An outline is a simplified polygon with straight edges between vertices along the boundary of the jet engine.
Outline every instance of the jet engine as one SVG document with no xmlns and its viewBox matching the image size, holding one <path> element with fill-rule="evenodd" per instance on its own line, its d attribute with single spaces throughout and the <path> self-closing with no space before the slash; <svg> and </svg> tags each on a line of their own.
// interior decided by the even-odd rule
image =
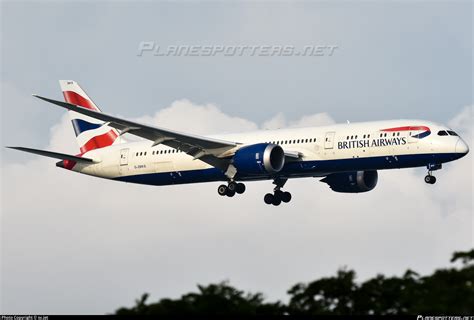
<svg viewBox="0 0 474 320">
<path fill-rule="evenodd" d="M 320 181 L 327 183 L 332 190 L 336 192 L 349 193 L 357 193 L 366 192 L 371 190 L 375 188 L 378 180 L 378 174 L 376 170 L 372 171 L 362 171 L 350 172 L 338 173 L 330 174 Z"/>
<path fill-rule="evenodd" d="M 259 175 L 279 172 L 283 167 L 285 163 L 285 157 L 283 149 L 279 146 L 274 144 L 260 143 L 258 144 L 251 145 L 240 148 L 235 154 L 233 158 L 232 163 L 240 174 Z"/>
</svg>

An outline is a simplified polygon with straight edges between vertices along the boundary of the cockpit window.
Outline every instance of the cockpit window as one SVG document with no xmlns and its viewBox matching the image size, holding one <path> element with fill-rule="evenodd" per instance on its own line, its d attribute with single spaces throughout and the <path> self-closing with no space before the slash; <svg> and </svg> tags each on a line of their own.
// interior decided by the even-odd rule
<svg viewBox="0 0 474 320">
<path fill-rule="evenodd" d="M 439 131 L 438 134 L 440 136 L 447 136 L 448 135 L 447 131 L 441 130 L 443 131 Z"/>
<path fill-rule="evenodd" d="M 448 131 L 450 130 L 446 131 L 450 134 L 448 135 L 455 136 L 459 136 L 453 131 Z"/>
</svg>

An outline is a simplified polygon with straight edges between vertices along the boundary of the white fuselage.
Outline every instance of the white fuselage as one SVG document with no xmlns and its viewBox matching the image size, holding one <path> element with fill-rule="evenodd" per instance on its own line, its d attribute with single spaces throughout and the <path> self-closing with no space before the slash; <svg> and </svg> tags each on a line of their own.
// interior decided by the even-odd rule
<svg viewBox="0 0 474 320">
<path fill-rule="evenodd" d="M 438 131 L 451 130 L 444 126 L 426 121 L 412 120 L 383 121 L 332 125 L 317 127 L 270 130 L 234 134 L 216 135 L 212 137 L 245 145 L 250 145 L 258 143 L 273 143 L 281 146 L 286 153 L 300 153 L 300 158 L 288 161 L 279 174 L 287 178 L 300 177 L 317 177 L 336 172 L 414 167 L 439 164 L 457 159 L 467 153 L 467 146 L 460 137 L 452 135 L 438 135 Z M 118 142 L 114 145 L 90 151 L 82 156 L 95 160 L 93 164 L 77 164 L 73 167 L 74 171 L 99 177 L 137 183 L 160 185 L 226 180 L 225 174 L 220 170 L 183 152 L 161 144 L 152 147 L 152 142 L 146 141 L 123 143 Z M 253 180 L 270 179 L 276 175 L 263 175 L 255 176 L 239 176 L 238 180 Z M 402 128 L 400 130 L 386 131 L 386 129 Z M 429 128 L 428 134 L 420 127 Z"/>
</svg>

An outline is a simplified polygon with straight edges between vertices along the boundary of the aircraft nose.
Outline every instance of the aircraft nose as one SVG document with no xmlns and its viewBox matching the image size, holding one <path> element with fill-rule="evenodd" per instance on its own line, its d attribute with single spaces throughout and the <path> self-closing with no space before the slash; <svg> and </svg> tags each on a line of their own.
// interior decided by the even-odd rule
<svg viewBox="0 0 474 320">
<path fill-rule="evenodd" d="M 467 144 L 461 139 L 459 139 L 456 144 L 455 148 L 455 152 L 458 153 L 465 155 L 469 152 L 469 148 Z"/>
</svg>

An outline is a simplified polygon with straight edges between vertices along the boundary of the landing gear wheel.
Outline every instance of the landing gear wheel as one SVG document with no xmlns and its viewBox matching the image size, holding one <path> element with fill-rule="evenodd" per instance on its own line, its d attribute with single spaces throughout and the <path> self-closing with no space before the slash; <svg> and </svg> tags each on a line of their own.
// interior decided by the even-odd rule
<svg viewBox="0 0 474 320">
<path fill-rule="evenodd" d="M 292 193 L 286 192 L 282 192 L 280 196 L 282 202 L 286 203 L 290 202 L 292 197 L 291 194 Z"/>
<path fill-rule="evenodd" d="M 237 183 L 236 186 L 236 190 L 235 188 L 236 193 L 241 194 L 245 192 L 246 188 L 244 184 L 242 183 Z"/>
<path fill-rule="evenodd" d="M 228 195 L 227 194 L 228 189 L 226 185 L 220 185 L 218 188 L 218 194 L 222 196 Z"/>
<path fill-rule="evenodd" d="M 273 194 L 269 193 L 267 193 L 264 197 L 264 201 L 267 205 L 268 203 L 268 205 L 273 203 L 274 199 L 275 198 Z"/>
<path fill-rule="evenodd" d="M 230 181 L 227 187 L 229 188 L 227 189 L 235 193 L 237 188 L 237 183 L 232 181 L 231 183 Z"/>
<path fill-rule="evenodd" d="M 281 201 L 283 193 L 283 192 L 279 190 L 275 190 L 274 193 L 274 197 L 280 199 Z"/>
<path fill-rule="evenodd" d="M 276 206 L 280 205 L 282 201 L 280 197 L 278 196 L 274 196 L 272 204 L 275 206 Z"/>
<path fill-rule="evenodd" d="M 233 197 L 235 195 L 235 191 L 232 191 L 232 190 L 228 188 L 227 191 L 226 195 L 229 197 Z"/>
<path fill-rule="evenodd" d="M 436 181 L 436 177 L 435 177 L 431 175 L 426 175 L 424 179 L 426 183 L 430 184 L 434 184 Z"/>
</svg>

